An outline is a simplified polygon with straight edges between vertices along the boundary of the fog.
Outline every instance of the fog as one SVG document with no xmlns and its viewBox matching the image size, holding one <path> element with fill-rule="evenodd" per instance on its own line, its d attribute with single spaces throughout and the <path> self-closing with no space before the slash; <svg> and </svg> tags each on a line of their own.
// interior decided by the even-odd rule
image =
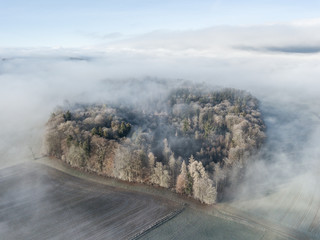
<svg viewBox="0 0 320 240">
<path fill-rule="evenodd" d="M 0 123 L 0 168 L 21 162 L 28 161 L 43 154 L 43 138 L 46 121 L 57 106 L 68 106 L 74 103 L 107 102 L 116 98 L 131 102 L 141 102 L 150 100 L 155 95 L 165 93 L 166 85 L 163 89 L 152 88 L 152 84 L 145 89 L 132 89 L 127 80 L 164 79 L 174 86 L 180 79 L 217 86 L 238 88 L 248 91 L 259 99 L 267 128 L 267 142 L 259 155 L 254 157 L 243 185 L 237 191 L 240 198 L 252 192 L 264 192 L 279 184 L 287 182 L 297 175 L 311 174 L 319 169 L 320 97 L 319 79 L 320 71 L 319 39 L 320 41 L 319 24 L 301 23 L 279 24 L 243 27 L 223 26 L 200 30 L 173 32 L 165 31 L 154 32 L 128 39 L 97 46 L 91 46 L 84 49 L 53 49 L 49 48 L 35 49 L 0 49 L 0 110 L 1 114 Z"/>
</svg>

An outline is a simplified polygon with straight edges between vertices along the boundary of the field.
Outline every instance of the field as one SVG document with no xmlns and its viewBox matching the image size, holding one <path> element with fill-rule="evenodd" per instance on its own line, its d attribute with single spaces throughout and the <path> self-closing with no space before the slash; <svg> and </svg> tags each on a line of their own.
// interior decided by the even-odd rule
<svg viewBox="0 0 320 240">
<path fill-rule="evenodd" d="M 258 219 L 265 219 L 272 222 L 298 231 L 303 233 L 311 239 L 320 239 L 320 189 L 316 187 L 319 182 L 319 175 L 309 173 L 296 177 L 289 182 L 280 186 L 266 196 L 249 200 L 236 201 L 231 204 L 231 206 Z M 227 208 L 231 208 L 228 204 Z"/>
<path fill-rule="evenodd" d="M 158 240 L 163 239 L 206 239 L 223 240 L 227 239 L 244 240 L 284 240 L 289 238 L 282 237 L 267 231 L 264 229 L 246 225 L 232 220 L 205 214 L 191 208 L 189 208 L 170 221 L 165 223 L 158 228 L 150 232 L 140 239 L 154 239 Z"/>
<path fill-rule="evenodd" d="M 178 208 L 179 205 L 171 201 L 150 195 L 126 191 L 80 179 L 40 164 L 28 163 L 7 168 L 0 170 L 0 231 L 1 239 L 126 239 L 130 238 L 154 222 Z"/>
<path fill-rule="evenodd" d="M 224 239 L 251 240 L 319 239 L 319 195 L 317 190 L 311 193 L 302 185 L 290 184 L 284 185 L 266 197 L 220 204 L 213 206 L 204 206 L 191 199 L 180 197 L 170 191 L 138 184 L 130 184 L 83 173 L 54 162 L 50 162 L 62 171 L 37 162 L 32 162 L 9 167 L 0 170 L 0 231 L 1 239 L 167 239 Z M 183 211 L 179 212 L 186 203 Z M 301 182 L 301 178 L 295 181 Z"/>
</svg>

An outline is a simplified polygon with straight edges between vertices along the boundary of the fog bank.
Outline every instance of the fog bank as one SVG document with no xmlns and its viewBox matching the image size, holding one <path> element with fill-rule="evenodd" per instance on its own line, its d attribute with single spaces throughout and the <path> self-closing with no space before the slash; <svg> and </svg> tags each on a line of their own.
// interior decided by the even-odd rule
<svg viewBox="0 0 320 240">
<path fill-rule="evenodd" d="M 132 102 L 148 101 L 153 95 L 162 94 L 165 89 L 153 89 L 151 84 L 146 90 L 134 89 L 123 80 L 134 79 L 138 80 L 152 78 L 165 79 L 173 85 L 180 79 L 217 86 L 238 88 L 249 91 L 261 101 L 261 108 L 266 122 L 268 139 L 265 147 L 260 155 L 255 157 L 253 166 L 248 170 L 247 184 L 239 190 L 240 195 L 249 191 L 272 186 L 287 181 L 297 174 L 309 172 L 319 169 L 320 91 L 318 77 L 320 73 L 320 57 L 317 44 L 320 37 L 318 29 L 320 25 L 289 24 L 279 25 L 240 27 L 219 27 L 195 31 L 173 32 L 156 32 L 102 46 L 95 46 L 85 49 L 0 49 L 0 108 L 1 114 L 0 123 L 2 127 L 0 131 L 0 166 L 3 167 L 23 161 L 32 160 L 33 154 L 37 157 L 42 154 L 41 146 L 45 123 L 56 106 L 75 103 L 106 102 L 116 98 Z"/>
</svg>

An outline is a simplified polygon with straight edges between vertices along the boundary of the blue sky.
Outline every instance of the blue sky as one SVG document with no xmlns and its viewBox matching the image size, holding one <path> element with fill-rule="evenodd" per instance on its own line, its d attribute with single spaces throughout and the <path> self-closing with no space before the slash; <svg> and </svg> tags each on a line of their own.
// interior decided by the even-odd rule
<svg viewBox="0 0 320 240">
<path fill-rule="evenodd" d="M 94 45 L 123 37 L 135 35 L 158 30 L 183 30 L 198 29 L 220 25 L 256 25 L 275 22 L 288 22 L 301 19 L 319 18 L 320 1 L 282 0 L 263 0 L 259 1 L 247 0 L 219 0 L 213 1 L 205 0 L 201 1 L 181 0 L 104 0 L 57 0 L 53 1 L 43 0 L 0 0 L 0 27 L 1 33 L 0 48 L 13 47 L 77 47 Z"/>
</svg>

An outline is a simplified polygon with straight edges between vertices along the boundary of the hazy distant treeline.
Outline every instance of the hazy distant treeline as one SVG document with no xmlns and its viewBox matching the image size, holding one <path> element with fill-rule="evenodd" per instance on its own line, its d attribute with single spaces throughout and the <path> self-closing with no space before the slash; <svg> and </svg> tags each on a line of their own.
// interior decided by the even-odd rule
<svg viewBox="0 0 320 240">
<path fill-rule="evenodd" d="M 233 89 L 210 90 L 205 86 L 196 86 L 190 85 L 173 89 L 161 97 L 155 96 L 153 100 L 137 105 L 118 102 L 92 105 L 76 105 L 66 109 L 61 109 L 53 113 L 47 124 L 47 133 L 46 138 L 48 155 L 61 159 L 71 165 L 103 175 L 129 181 L 146 183 L 172 189 L 179 193 L 194 197 L 204 203 L 212 204 L 222 197 L 224 188 L 233 182 L 239 180 L 244 172 L 248 157 L 258 150 L 264 142 L 265 136 L 264 131 L 265 127 L 259 111 L 257 99 L 246 92 Z"/>
</svg>

